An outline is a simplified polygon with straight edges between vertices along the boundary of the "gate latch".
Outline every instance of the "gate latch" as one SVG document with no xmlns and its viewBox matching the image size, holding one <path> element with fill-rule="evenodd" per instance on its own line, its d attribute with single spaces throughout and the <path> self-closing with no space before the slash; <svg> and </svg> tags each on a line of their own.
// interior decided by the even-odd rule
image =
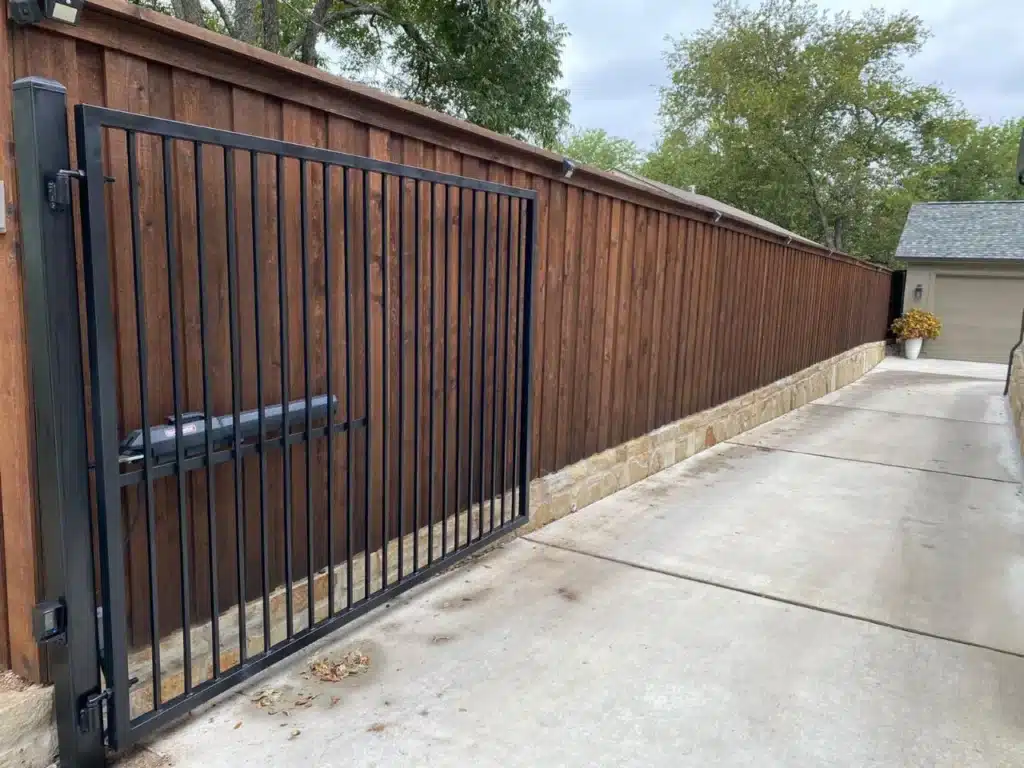
<svg viewBox="0 0 1024 768">
<path fill-rule="evenodd" d="M 37 643 L 42 644 L 53 642 L 66 642 L 66 607 L 63 600 L 52 600 L 38 603 L 33 607 L 32 616 L 33 633 Z"/>
<path fill-rule="evenodd" d="M 70 180 L 75 179 L 79 180 L 85 178 L 84 170 L 59 170 L 54 174 L 46 177 L 46 187 L 47 201 L 51 210 L 56 211 L 64 210 L 70 206 L 72 201 Z"/>
<path fill-rule="evenodd" d="M 81 733 L 88 733 L 96 731 L 102 727 L 102 704 L 112 697 L 112 689 L 106 688 L 96 693 L 90 694 L 85 697 L 83 706 L 78 711 L 78 728 Z"/>
</svg>

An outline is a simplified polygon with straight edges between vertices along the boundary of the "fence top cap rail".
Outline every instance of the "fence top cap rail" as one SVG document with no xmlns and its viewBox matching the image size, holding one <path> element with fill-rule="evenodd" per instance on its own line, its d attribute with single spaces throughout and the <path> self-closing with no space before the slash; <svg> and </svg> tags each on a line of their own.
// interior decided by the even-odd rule
<svg viewBox="0 0 1024 768">
<path fill-rule="evenodd" d="M 205 145 L 295 159 L 309 162 L 384 174 L 402 178 L 532 200 L 536 199 L 536 191 L 487 181 L 360 156 L 320 147 L 311 146 L 208 127 L 93 105 L 79 104 L 75 108 L 87 128 L 110 128 Z"/>
</svg>

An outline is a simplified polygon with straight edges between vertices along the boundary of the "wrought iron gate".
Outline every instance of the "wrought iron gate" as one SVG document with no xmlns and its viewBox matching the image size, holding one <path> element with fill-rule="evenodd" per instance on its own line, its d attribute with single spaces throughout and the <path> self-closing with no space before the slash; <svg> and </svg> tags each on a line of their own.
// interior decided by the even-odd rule
<svg viewBox="0 0 1024 768">
<path fill-rule="evenodd" d="M 80 313 L 88 341 L 88 388 L 65 382 L 63 396 L 80 404 L 92 461 L 100 637 L 62 639 L 97 656 L 102 681 L 94 691 L 76 691 L 76 731 L 102 730 L 108 746 L 118 750 L 502 536 L 528 520 L 531 290 L 536 199 L 533 191 L 312 147 L 81 104 L 74 109 L 79 169 L 44 169 L 48 214 L 71 218 L 71 189 L 78 185 L 83 279 Z M 60 595 L 69 624 L 94 608 Z M 78 323 L 63 323 L 67 344 L 78 345 Z M 82 539 L 63 544 L 91 554 L 93 545 Z M 50 418 L 77 418 L 73 407 Z"/>
</svg>

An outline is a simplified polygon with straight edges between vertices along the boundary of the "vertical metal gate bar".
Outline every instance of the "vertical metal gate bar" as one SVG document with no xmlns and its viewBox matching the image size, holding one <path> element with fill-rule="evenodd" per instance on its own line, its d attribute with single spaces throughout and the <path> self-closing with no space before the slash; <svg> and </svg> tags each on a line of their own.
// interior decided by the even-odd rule
<svg viewBox="0 0 1024 768">
<path fill-rule="evenodd" d="M 496 217 L 495 244 L 495 255 L 494 340 L 493 346 L 494 350 L 492 370 L 492 380 L 491 459 L 490 496 L 490 528 L 493 532 L 495 526 L 495 494 L 497 471 L 497 448 L 498 444 L 497 431 L 498 391 L 498 333 L 500 276 L 502 217 L 502 196 L 495 197 Z M 507 331 L 507 308 L 505 323 Z M 511 218 L 509 217 L 509 229 L 511 226 Z"/>
<path fill-rule="evenodd" d="M 515 520 L 518 503 L 518 497 L 521 491 L 518 487 L 518 479 L 519 457 L 518 446 L 520 438 L 519 418 L 520 408 L 520 379 L 521 375 L 520 356 L 522 333 L 523 333 L 521 312 L 523 291 L 523 279 L 520 269 L 520 265 L 523 260 L 525 220 L 528 201 L 521 200 L 519 204 L 520 214 L 520 226 L 517 235 L 517 259 L 516 266 L 519 297 L 517 304 L 517 330 L 515 346 L 514 363 L 513 424 L 513 452 L 513 490 L 511 516 Z"/>
<path fill-rule="evenodd" d="M 508 367 L 509 342 L 511 327 L 511 289 L 513 269 L 518 270 L 518 252 L 513 257 L 513 208 L 516 204 L 516 199 L 510 196 L 508 200 L 508 227 L 505 306 L 505 334 L 503 352 L 503 373 L 502 378 L 504 389 L 502 401 L 502 418 L 501 481 L 500 487 L 501 497 L 501 525 L 505 524 L 507 485 L 509 397 L 510 391 L 515 398 L 515 388 L 509 386 Z M 518 317 L 518 303 L 515 311 Z"/>
<path fill-rule="evenodd" d="M 206 464 L 206 505 L 208 536 L 208 556 L 211 615 L 211 644 L 213 651 L 212 678 L 217 679 L 220 675 L 219 591 L 217 570 L 218 562 L 216 540 L 215 493 L 215 474 L 213 468 L 212 419 L 213 408 L 209 374 L 208 335 L 209 321 L 206 294 L 206 271 L 204 241 L 203 144 L 194 142 L 194 169 L 195 183 L 198 289 L 199 302 L 203 404 L 205 420 L 204 441 Z"/>
<path fill-rule="evenodd" d="M 257 438 L 259 469 L 259 511 L 263 641 L 264 653 L 270 650 L 270 613 L 269 538 L 266 513 L 266 437 L 265 412 L 266 407 L 263 385 L 263 353 L 260 297 L 262 289 L 259 246 L 260 231 L 259 200 L 260 185 L 259 178 L 259 155 L 255 152 L 250 152 L 252 246 L 253 264 L 253 301 L 258 421 L 258 434 Z"/>
<path fill-rule="evenodd" d="M 470 280 L 470 297 L 469 314 L 470 318 L 469 333 L 469 359 L 468 388 L 469 408 L 467 413 L 468 435 L 468 464 L 467 531 L 467 546 L 472 540 L 472 517 L 474 468 L 473 459 L 473 412 L 474 392 L 473 379 L 475 371 L 475 349 L 474 336 L 476 296 L 476 241 L 477 229 L 476 212 L 477 190 L 472 191 L 471 223 Z"/>
<path fill-rule="evenodd" d="M 436 198 L 436 183 L 430 182 L 430 224 L 429 228 L 430 248 L 430 338 L 429 410 L 428 432 L 429 436 L 428 463 L 428 502 L 427 506 L 428 524 L 428 547 L 427 562 L 429 566 L 433 562 L 434 522 L 434 473 L 435 421 L 435 366 L 436 282 L 436 251 L 435 236 Z M 418 541 L 419 522 L 418 518 L 414 527 Z"/>
<path fill-rule="evenodd" d="M 447 524 L 449 505 L 448 420 L 448 411 L 450 380 L 449 339 L 450 335 L 449 304 L 450 241 L 451 235 L 450 204 L 450 188 L 446 183 L 443 187 L 444 201 L 444 224 L 442 228 L 445 240 L 444 247 L 443 315 L 444 319 L 444 337 L 443 348 L 444 366 L 442 407 L 443 405 L 442 430 L 443 439 L 442 448 L 442 463 L 443 469 L 442 482 L 441 559 L 447 554 Z"/>
<path fill-rule="evenodd" d="M 371 294 L 370 289 L 371 241 L 369 225 L 369 212 L 370 198 L 369 189 L 370 175 L 365 169 L 362 173 L 363 238 L 364 356 L 364 412 L 366 416 L 364 451 L 364 573 L 363 600 L 369 599 L 371 583 L 371 513 L 372 504 L 371 493 L 372 463 L 372 421 L 370 373 L 372 365 L 371 348 Z"/>
<path fill-rule="evenodd" d="M 405 452 L 405 408 L 404 387 L 406 378 L 405 367 L 405 337 L 406 333 L 405 316 L 405 233 L 404 228 L 406 187 L 405 180 L 399 177 L 398 248 L 398 272 L 399 294 L 398 306 L 399 316 L 399 343 L 398 347 L 399 381 L 397 394 L 398 404 L 398 436 L 399 448 L 397 472 L 398 476 L 399 542 L 398 549 L 398 577 L 401 581 L 404 557 L 404 549 L 402 541 L 402 519 L 404 515 L 406 493 L 405 488 L 404 458 Z M 390 404 L 386 402 L 385 409 Z"/>
<path fill-rule="evenodd" d="M 461 188 L 456 188 L 459 206 L 459 213 L 457 252 L 457 305 L 456 328 L 456 369 L 455 392 L 455 465 L 456 469 L 454 538 L 453 551 L 457 551 L 459 547 L 462 485 L 461 428 L 462 405 L 461 394 L 462 364 L 462 331 L 464 255 L 463 236 L 463 223 L 465 211 L 465 196 Z"/>
<path fill-rule="evenodd" d="M 331 277 L 332 229 L 330 217 L 331 207 L 331 166 L 325 163 L 322 165 L 323 185 L 323 233 L 325 288 L 324 296 L 325 306 L 326 379 L 328 404 L 327 427 L 327 496 L 328 578 L 328 617 L 335 615 L 335 571 L 334 503 L 334 473 L 335 413 L 333 381 L 332 327 L 333 323 L 332 300 L 333 287 Z M 349 424 L 349 433 L 355 427 Z"/>
<path fill-rule="evenodd" d="M 486 417 L 485 413 L 487 373 L 487 315 L 488 281 L 490 194 L 484 191 L 484 215 L 482 249 L 482 281 L 481 286 L 480 355 L 479 446 L 479 498 L 477 539 L 483 538 L 484 532 L 485 481 L 486 468 L 485 455 L 486 447 L 484 442 Z"/>
<path fill-rule="evenodd" d="M 180 305 L 179 287 L 180 269 L 174 242 L 173 222 L 174 216 L 171 152 L 172 144 L 171 139 L 164 137 L 162 143 L 163 184 L 169 315 L 171 338 L 172 395 L 175 426 L 175 472 L 177 496 L 179 535 L 179 559 L 181 571 L 180 594 L 181 600 L 182 639 L 184 664 L 183 673 L 183 688 L 186 695 L 190 694 L 192 689 L 191 646 L 191 628 L 189 602 L 191 595 L 189 572 L 189 533 L 185 497 L 184 451 L 182 425 L 182 390 L 181 371 L 182 367 L 180 343 L 178 332 L 178 316 Z M 154 642 L 154 646 L 159 645 L 159 633 Z M 154 688 L 158 687 L 159 680 L 155 680 Z"/>
<path fill-rule="evenodd" d="M 281 400 L 283 406 L 281 431 L 282 439 L 283 485 L 284 555 L 286 626 L 286 637 L 290 639 L 294 634 L 292 513 L 291 502 L 291 449 L 288 439 L 290 435 L 290 396 L 289 387 L 290 379 L 287 276 L 286 217 L 284 186 L 285 158 L 278 154 L 276 166 L 277 232 L 278 290 L 279 309 Z"/>
<path fill-rule="evenodd" d="M 236 237 L 235 208 L 236 204 L 234 151 L 225 147 L 224 158 L 228 283 L 228 307 L 232 409 L 233 421 L 233 470 L 236 535 L 236 565 L 238 606 L 239 664 L 244 664 L 247 658 L 245 542 L 245 513 L 242 489 L 244 478 L 241 451 L 240 387 L 241 367 L 240 363 L 238 273 Z"/>
<path fill-rule="evenodd" d="M 63 626 L 55 616 L 54 630 L 64 636 L 50 643 L 46 659 L 53 682 L 53 709 L 63 765 L 99 768 L 105 764 L 101 721 L 85 731 L 79 727 L 82 705 L 101 691 L 100 660 L 97 641 L 89 498 L 88 451 L 72 206 L 47 205 L 49 187 L 58 171 L 71 169 L 66 113 L 66 90 L 58 82 L 28 77 L 13 84 L 14 159 L 18 177 L 17 197 L 22 250 L 17 261 L 23 278 L 27 347 L 33 396 L 34 455 L 42 557 L 42 598 L 55 610 L 64 612 Z M 96 152 L 93 168 L 99 167 L 99 188 L 103 187 L 101 141 L 97 134 L 89 148 Z M 97 493 L 119 493 L 116 475 Z M 84 278 L 92 285 L 87 252 Z M 110 684 L 110 665 L 104 662 L 105 682 Z M 107 528 L 100 531 L 101 547 L 106 545 Z M 94 191 L 93 204 L 102 204 L 103 196 Z M 105 267 L 105 249 L 96 258 Z M 117 457 L 103 456 L 112 461 L 116 473 Z M 103 225 L 101 219 L 83 225 Z M 79 141 L 79 158 L 85 149 Z M 95 334 L 90 326 L 90 344 Z"/>
<path fill-rule="evenodd" d="M 299 160 L 300 192 L 300 240 L 302 305 L 301 310 L 303 341 L 303 382 L 305 398 L 304 448 L 305 458 L 306 554 L 307 577 L 306 582 L 307 628 L 311 628 L 315 623 L 314 574 L 313 498 L 312 491 L 312 409 L 309 310 L 310 297 L 309 284 L 308 219 L 308 186 L 307 182 L 308 170 L 306 160 Z"/>
<path fill-rule="evenodd" d="M 421 286 L 420 274 L 421 270 L 421 203 L 422 191 L 419 178 L 414 183 L 414 301 L 413 343 L 414 359 L 413 394 L 414 399 L 413 414 L 413 500 L 412 507 L 414 524 L 413 525 L 414 571 L 418 569 L 418 537 L 414 533 L 418 528 L 419 510 L 421 486 L 420 392 L 421 364 L 420 348 L 421 306 L 420 292 Z"/>
<path fill-rule="evenodd" d="M 352 536 L 353 480 L 354 418 L 352 408 L 352 351 L 353 343 L 351 321 L 351 306 L 354 294 L 351 280 L 350 245 L 349 188 L 348 168 L 342 168 L 344 244 L 345 298 L 346 369 L 345 383 L 346 421 L 350 424 L 346 434 L 346 608 L 351 609 L 353 601 L 353 540 Z"/>
<path fill-rule="evenodd" d="M 532 355 L 533 315 L 532 309 L 533 297 L 534 259 L 536 248 L 535 220 L 536 216 L 536 197 L 526 201 L 526 228 L 524 249 L 521 310 L 523 319 L 521 325 L 522 348 L 518 363 L 522 370 L 521 392 L 522 408 L 518 445 L 520 459 L 519 474 L 520 517 L 529 519 L 529 496 L 530 470 Z"/>
<path fill-rule="evenodd" d="M 159 607 L 157 581 L 156 529 L 155 506 L 153 494 L 151 437 L 149 416 L 148 387 L 148 360 L 147 327 L 145 316 L 143 263 L 142 244 L 139 221 L 140 209 L 138 196 L 137 137 L 134 131 L 128 131 L 126 135 L 128 166 L 128 183 L 131 241 L 133 260 L 133 273 L 136 331 L 136 348 L 139 378 L 139 396 L 144 453 L 143 459 L 144 493 L 146 520 L 150 640 L 152 651 L 151 656 L 153 709 L 160 708 L 160 681 L 161 667 L 160 658 Z"/>
<path fill-rule="evenodd" d="M 383 403 L 381 410 L 383 507 L 381 518 L 381 590 L 387 588 L 388 562 L 388 520 L 390 513 L 390 464 L 388 422 L 388 411 L 390 406 L 389 309 L 389 300 L 390 286 L 388 276 L 388 265 L 391 251 L 389 239 L 389 221 L 390 215 L 388 174 L 382 174 L 381 213 L 382 217 L 381 260 L 382 292 L 382 366 L 384 390 Z M 400 183 L 398 192 L 402 192 Z"/>
</svg>

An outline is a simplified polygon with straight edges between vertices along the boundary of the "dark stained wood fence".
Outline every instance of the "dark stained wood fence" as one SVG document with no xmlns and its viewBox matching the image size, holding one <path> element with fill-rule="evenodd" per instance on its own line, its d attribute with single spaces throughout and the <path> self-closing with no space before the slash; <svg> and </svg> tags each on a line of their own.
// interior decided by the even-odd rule
<svg viewBox="0 0 1024 768">
<path fill-rule="evenodd" d="M 581 168 L 570 182 L 561 177 L 558 157 L 116 0 L 89 3 L 81 26 L 11 29 L 0 55 L 11 79 L 36 74 L 65 83 L 71 103 L 90 103 L 338 150 L 537 190 L 538 200 L 532 451 L 534 476 L 546 474 L 671 422 L 728 400 L 862 343 L 884 338 L 889 298 L 889 271 L 752 227 L 611 175 Z M 34 592 L 36 543 L 31 468 L 25 458 L 31 441 L 18 268 L 7 240 L 0 334 L 6 369 L 0 382 L 0 418 L 8 429 L 0 453 L 4 545 L 0 560 L 8 578 L 0 599 L 0 623 L 6 596 L 11 620 L 0 628 L 0 661 L 37 680 L 43 673 L 25 627 Z M 175 627 L 178 585 L 176 499 L 170 483 L 158 489 L 160 538 L 168 544 L 160 553 L 162 631 Z M 131 302 L 117 303 L 121 365 L 119 391 L 123 431 L 139 426 L 137 373 L 131 353 L 136 331 Z M 126 510 L 133 639 L 145 641 L 147 570 L 134 524 L 138 509 L 128 500 Z M 173 410 L 166 367 L 169 321 L 157 314 L 150 339 L 153 419 Z M 166 274 L 160 283 L 162 217 L 145 215 L 142 232 L 153 256 L 151 290 L 166 296 Z M 140 149 L 143 209 L 159 209 L 157 149 Z M 231 500 L 217 498 L 223 508 L 222 584 L 232 585 L 234 516 Z M 130 293 L 127 233 L 115 227 L 112 247 L 117 291 Z M 425 373 L 403 385 L 432 402 L 456 384 L 453 355 L 431 393 Z M 240 203 L 239 254 L 247 253 L 247 167 L 236 167 Z M 192 585 L 205 584 L 203 525 L 193 525 Z M 249 525 L 249 597 L 259 594 L 257 526 Z M 107 147 L 111 176 L 126 176 L 124 143 L 112 139 Z M 256 365 L 280 366 L 280 349 L 269 348 L 265 361 L 242 355 L 246 381 L 255 376 Z M 399 345 L 396 302 L 391 301 L 391 349 L 411 352 L 418 339 L 407 336 Z M 188 407 L 202 409 L 201 386 L 192 367 L 186 380 Z M 222 411 L 230 411 L 230 381 L 219 374 L 213 404 Z M 178 207 L 180 237 L 187 239 L 193 216 L 184 195 Z M 223 191 L 223 165 L 212 158 L 204 182 Z M 190 488 L 189 510 L 205 507 L 205 484 L 195 479 Z M 303 395 L 300 355 L 292 355 L 292 398 Z M 179 334 L 193 344 L 198 320 L 186 309 Z M 263 189 L 256 197 L 267 221 L 273 220 L 276 200 Z M 126 202 L 111 189 L 112 224 L 123 221 Z M 193 615 L 208 615 L 209 595 L 195 589 Z M 395 359 L 375 362 L 375 376 L 394 379 Z M 226 278 L 221 274 L 210 294 L 211 306 L 220 308 Z M 276 307 L 276 284 L 260 285 L 264 306 Z M 293 468 L 295 497 L 304 498 L 304 467 Z M 290 173 L 287 208 L 297 209 L 297 174 Z M 290 346 L 303 347 L 298 316 L 291 320 Z M 469 377 L 491 369 L 496 351 L 492 347 Z M 187 150 L 179 149 L 177 185 L 188 174 Z M 258 491 L 251 470 L 244 489 L 249 510 Z M 268 487 L 279 497 L 283 470 L 275 465 Z M 502 379 L 491 375 L 484 394 L 486 406 Z M 255 318 L 248 309 L 242 313 L 243 333 L 251 333 Z M 216 319 L 218 338 L 226 345 L 224 315 Z M 1 169 L 13 190 L 13 169 L 6 158 Z M 318 449 L 314 456 L 323 478 L 327 457 Z M 457 342 L 451 322 L 435 329 Z M 377 307 L 384 289 L 377 278 L 372 301 Z M 324 550 L 312 553 L 318 568 L 327 564 Z M 9 105 L 0 127 L 10 139 Z M 304 552 L 297 551 L 296 573 L 304 573 Z M 280 583 L 280 551 L 270 569 Z M 236 597 L 229 589 L 221 597 L 222 610 Z M 455 463 L 436 485 L 451 484 Z M 323 392 L 323 366 L 316 369 L 316 387 Z M 306 540 L 300 518 L 294 541 Z M 217 486 L 230 496 L 230 476 Z M 490 249 L 489 259 L 503 259 L 501 250 Z M 318 335 L 314 347 L 321 356 L 324 339 Z"/>
</svg>

